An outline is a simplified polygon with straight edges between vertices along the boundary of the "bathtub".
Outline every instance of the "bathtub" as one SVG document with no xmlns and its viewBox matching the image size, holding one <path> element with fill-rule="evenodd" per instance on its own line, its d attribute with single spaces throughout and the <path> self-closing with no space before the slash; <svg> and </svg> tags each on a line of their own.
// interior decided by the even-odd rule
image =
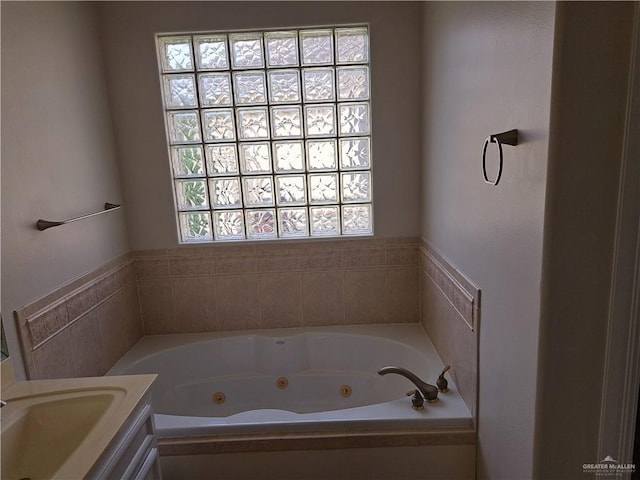
<svg viewBox="0 0 640 480">
<path fill-rule="evenodd" d="M 114 365 L 108 375 L 156 373 L 160 376 L 151 389 L 158 437 L 185 437 L 296 432 L 350 431 L 446 428 L 473 428 L 471 414 L 458 392 L 454 381 L 449 377 L 449 392 L 439 394 L 439 403 L 426 403 L 423 411 L 413 410 L 406 392 L 416 387 L 400 375 L 378 375 L 377 370 L 383 366 L 394 365 L 409 369 L 425 381 L 434 384 L 444 365 L 419 324 L 384 325 L 273 329 L 239 332 L 146 336 Z"/>
</svg>

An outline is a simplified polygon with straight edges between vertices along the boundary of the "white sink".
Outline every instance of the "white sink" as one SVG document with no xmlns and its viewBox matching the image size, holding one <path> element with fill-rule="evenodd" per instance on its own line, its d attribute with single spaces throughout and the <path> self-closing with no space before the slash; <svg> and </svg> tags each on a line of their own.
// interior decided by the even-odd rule
<svg viewBox="0 0 640 480">
<path fill-rule="evenodd" d="M 81 453 L 83 444 L 93 435 L 97 434 L 103 418 L 106 422 L 126 394 L 126 390 L 118 388 L 90 388 L 70 391 L 66 390 L 41 394 L 28 395 L 7 400 L 7 404 L 0 410 L 1 424 L 1 480 L 12 480 L 29 479 L 33 480 L 54 478 L 63 465 L 73 456 Z"/>
</svg>

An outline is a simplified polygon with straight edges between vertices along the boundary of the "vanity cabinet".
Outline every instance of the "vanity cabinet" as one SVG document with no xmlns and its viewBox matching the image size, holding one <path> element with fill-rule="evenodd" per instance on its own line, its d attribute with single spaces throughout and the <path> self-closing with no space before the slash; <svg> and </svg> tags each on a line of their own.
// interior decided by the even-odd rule
<svg viewBox="0 0 640 480">
<path fill-rule="evenodd" d="M 161 480 L 161 474 L 152 408 L 148 393 L 142 399 L 103 453 L 99 461 L 85 478 L 99 480 Z"/>
</svg>

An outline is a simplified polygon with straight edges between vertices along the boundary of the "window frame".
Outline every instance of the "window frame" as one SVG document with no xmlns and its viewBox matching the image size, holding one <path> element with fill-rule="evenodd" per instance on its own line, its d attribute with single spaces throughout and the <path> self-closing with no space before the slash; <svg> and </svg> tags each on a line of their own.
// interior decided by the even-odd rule
<svg viewBox="0 0 640 480">
<path fill-rule="evenodd" d="M 155 36 L 162 105 L 178 239 L 180 244 L 190 244 L 287 240 L 315 240 L 325 238 L 369 237 L 374 235 L 372 90 L 371 85 L 371 29 L 368 23 L 342 25 L 172 33 L 159 33 Z M 339 61 L 338 37 L 352 29 L 366 29 L 365 60 L 353 62 Z M 269 65 L 270 55 L 267 46 L 268 40 L 284 33 L 296 39 L 297 65 Z M 304 64 L 303 41 L 318 32 L 330 33 L 332 61 L 315 64 Z M 206 39 L 223 41 L 227 63 L 226 69 L 201 69 L 202 60 L 195 50 Z M 270 159 L 270 171 L 247 172 L 241 157 L 244 145 L 268 144 Z M 338 86 L 342 72 L 361 69 L 366 75 L 366 90 L 364 98 L 343 98 Z M 298 101 L 272 101 L 272 78 L 281 73 L 296 73 Z M 250 104 L 239 103 L 237 84 L 243 73 L 262 77 L 264 99 Z M 230 113 L 234 138 L 215 139 L 206 136 L 204 122 L 206 117 L 225 110 Z M 210 171 L 209 149 L 234 146 L 237 171 L 231 175 Z M 273 111 L 299 110 L 300 133 L 274 139 Z M 239 179 L 240 188 L 239 205 L 213 206 L 212 185 L 225 180 Z M 230 90 L 228 103 L 213 105 L 206 103 L 200 79 L 226 77 Z M 232 51 L 235 41 L 260 40 L 262 59 L 260 66 L 238 65 Z M 312 73 L 325 71 L 331 74 L 333 97 L 321 100 L 307 100 L 305 90 Z M 189 43 L 190 69 L 169 69 L 162 47 L 173 40 Z M 301 170 L 278 171 L 276 163 L 276 149 L 286 144 L 301 144 L 303 160 Z M 195 105 L 177 106 L 171 104 L 168 82 L 179 77 L 190 79 L 195 89 Z M 243 115 L 266 111 L 267 130 L 263 138 L 241 138 L 240 127 Z M 197 140 L 172 141 L 172 123 L 179 114 L 194 114 L 198 130 Z M 328 110 L 327 106 L 332 107 L 334 126 L 332 133 L 315 134 L 309 131 L 307 119 L 312 108 Z M 305 201 L 282 204 L 276 186 L 283 178 L 302 178 Z M 176 151 L 188 149 L 199 150 L 202 169 L 198 174 L 176 175 Z M 309 145 L 321 145 L 323 141 L 334 143 L 335 166 L 331 168 L 311 168 Z M 347 133 L 342 131 L 341 112 L 355 106 L 364 108 L 368 128 L 365 132 Z M 258 177 L 270 178 L 271 200 L 263 205 L 247 205 L 247 184 Z M 194 213 L 208 216 L 209 238 L 189 239 L 184 232 L 183 218 Z M 283 234 L 281 230 L 281 212 L 303 209 L 306 214 L 306 231 L 300 234 Z M 365 142 L 367 153 L 366 166 L 342 166 L 343 145 L 354 141 Z M 252 236 L 247 223 L 251 212 L 268 212 L 273 215 L 274 235 Z M 182 203 L 178 185 L 190 182 L 204 184 L 204 204 L 192 209 Z M 243 230 L 238 235 L 219 238 L 217 218 L 223 214 L 242 212 Z M 334 201 L 315 201 L 311 197 L 311 184 L 324 176 L 325 182 L 330 176 L 335 179 L 336 192 Z M 362 173 L 368 184 L 366 197 L 357 201 L 345 198 L 344 179 Z M 311 213 L 323 210 L 336 212 L 337 232 L 323 234 L 315 231 Z M 345 233 L 345 212 L 360 209 L 368 210 L 368 228 Z"/>
</svg>

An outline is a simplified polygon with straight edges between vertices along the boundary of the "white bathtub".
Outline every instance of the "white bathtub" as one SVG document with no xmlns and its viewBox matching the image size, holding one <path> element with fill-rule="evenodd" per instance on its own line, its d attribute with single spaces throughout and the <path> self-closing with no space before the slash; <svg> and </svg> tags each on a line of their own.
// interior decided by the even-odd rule
<svg viewBox="0 0 640 480">
<path fill-rule="evenodd" d="M 423 411 L 413 410 L 405 392 L 416 388 L 410 381 L 398 375 L 377 375 L 377 369 L 390 364 L 410 370 L 428 383 L 434 384 L 443 366 L 429 339 L 418 324 L 387 325 L 263 330 L 259 331 L 146 336 L 107 373 L 113 375 L 147 373 L 157 373 L 159 377 L 152 390 L 157 432 L 160 437 L 187 437 L 224 434 L 321 431 L 445 427 L 472 427 L 471 415 L 449 376 L 449 393 L 439 393 L 439 403 L 426 403 Z"/>
</svg>

